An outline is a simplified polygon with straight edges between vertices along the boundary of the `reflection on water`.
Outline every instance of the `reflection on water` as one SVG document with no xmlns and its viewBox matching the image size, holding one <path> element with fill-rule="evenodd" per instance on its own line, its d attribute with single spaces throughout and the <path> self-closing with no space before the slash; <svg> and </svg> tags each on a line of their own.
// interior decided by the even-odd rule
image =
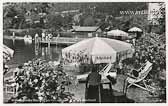
<svg viewBox="0 0 168 106">
<path fill-rule="evenodd" d="M 27 40 L 25 39 L 24 41 L 25 45 L 28 45 L 32 44 L 32 40 Z"/>
<path fill-rule="evenodd" d="M 31 41 L 20 40 L 10 39 L 4 39 L 3 41 L 8 47 L 12 48 L 15 52 L 14 51 L 14 56 L 8 64 L 10 65 L 14 65 L 21 64 L 25 62 L 33 59 L 34 58 L 43 58 L 47 60 L 58 60 L 60 56 L 62 47 L 53 46 L 49 47 L 43 47 Z"/>
</svg>

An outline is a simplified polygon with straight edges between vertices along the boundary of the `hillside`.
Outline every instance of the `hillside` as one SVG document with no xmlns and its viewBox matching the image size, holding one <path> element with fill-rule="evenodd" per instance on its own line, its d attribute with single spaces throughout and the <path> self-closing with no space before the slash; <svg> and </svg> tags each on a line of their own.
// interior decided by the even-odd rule
<svg viewBox="0 0 168 106">
<path fill-rule="evenodd" d="M 79 3 L 81 2 L 75 3 L 68 2 L 62 3 L 34 3 L 28 2 L 30 3 L 4 3 L 3 6 L 3 28 L 6 29 L 10 28 L 15 29 L 16 29 L 39 28 L 57 30 L 69 29 L 74 25 L 96 26 L 101 26 L 101 27 L 103 31 L 106 27 L 110 26 L 114 28 L 118 28 L 123 30 L 127 30 L 127 28 L 134 26 L 134 25 L 138 27 L 145 28 L 147 19 L 146 15 L 135 16 L 129 15 L 131 16 L 121 14 L 120 11 L 138 11 L 147 10 L 148 6 L 148 3 L 140 2 L 136 3 L 132 2 L 99 2 Z M 119 19 L 115 18 L 119 16 Z"/>
</svg>

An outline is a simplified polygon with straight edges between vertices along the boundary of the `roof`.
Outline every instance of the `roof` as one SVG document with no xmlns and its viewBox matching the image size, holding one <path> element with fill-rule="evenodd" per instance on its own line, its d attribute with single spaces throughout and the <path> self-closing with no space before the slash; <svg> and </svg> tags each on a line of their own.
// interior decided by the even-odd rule
<svg viewBox="0 0 168 106">
<path fill-rule="evenodd" d="M 95 32 L 100 28 L 97 26 L 92 27 L 94 26 L 91 27 L 85 26 L 80 27 L 82 26 L 73 26 L 74 31 L 77 32 Z"/>
<path fill-rule="evenodd" d="M 68 13 L 79 12 L 79 10 L 70 10 L 66 11 L 62 11 L 61 13 Z"/>
</svg>

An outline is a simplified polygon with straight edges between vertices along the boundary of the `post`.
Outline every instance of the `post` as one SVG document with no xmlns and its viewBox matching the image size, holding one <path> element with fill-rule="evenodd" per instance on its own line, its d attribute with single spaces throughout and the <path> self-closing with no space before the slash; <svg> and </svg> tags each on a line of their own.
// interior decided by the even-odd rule
<svg viewBox="0 0 168 106">
<path fill-rule="evenodd" d="M 101 92 L 100 85 L 98 86 L 99 94 L 99 103 L 101 103 Z"/>
<path fill-rule="evenodd" d="M 50 48 L 50 41 L 48 41 L 48 48 Z"/>
<path fill-rule="evenodd" d="M 15 37 L 15 32 L 12 32 L 12 35 L 14 39 Z"/>
<path fill-rule="evenodd" d="M 48 48 L 50 48 L 50 40 L 48 35 L 47 34 L 47 39 L 46 39 L 48 43 Z"/>
<path fill-rule="evenodd" d="M 112 83 L 112 82 L 109 83 L 110 91 L 111 95 L 113 95 Z"/>
</svg>

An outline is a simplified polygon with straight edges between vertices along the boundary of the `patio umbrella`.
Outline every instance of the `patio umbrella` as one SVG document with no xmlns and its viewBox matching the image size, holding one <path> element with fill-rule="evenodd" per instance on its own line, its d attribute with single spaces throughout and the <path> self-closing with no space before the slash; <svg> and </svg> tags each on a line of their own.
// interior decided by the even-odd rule
<svg viewBox="0 0 168 106">
<path fill-rule="evenodd" d="M 115 36 L 128 37 L 128 33 L 125 32 L 121 30 L 115 29 L 117 30 L 112 30 L 107 32 L 107 35 L 111 36 Z"/>
<path fill-rule="evenodd" d="M 6 61 L 10 60 L 11 57 L 13 57 L 14 52 L 15 51 L 5 45 L 3 45 L 3 58 L 5 63 Z"/>
<path fill-rule="evenodd" d="M 132 35 L 133 38 L 136 37 L 136 38 L 139 38 L 141 35 L 142 34 L 142 29 L 139 28 L 138 27 L 134 27 L 128 30 L 128 32 L 133 33 L 129 35 Z M 133 35 L 132 35 L 133 34 Z"/>
<path fill-rule="evenodd" d="M 10 56 L 11 57 L 13 57 L 14 52 L 15 51 L 5 45 L 3 45 L 3 53 L 4 53 Z"/>
<path fill-rule="evenodd" d="M 130 32 L 142 32 L 142 30 L 141 29 L 137 27 L 132 27 L 134 28 L 131 28 L 127 31 Z"/>
<path fill-rule="evenodd" d="M 133 51 L 132 45 L 128 43 L 121 41 L 113 39 L 103 38 L 97 37 L 92 38 L 86 39 L 68 47 L 64 48 L 62 51 L 62 55 L 65 60 L 66 61 L 70 62 L 87 63 L 93 62 L 94 64 L 101 63 L 111 63 L 115 62 L 120 59 L 124 59 L 128 57 L 132 57 Z"/>
</svg>

